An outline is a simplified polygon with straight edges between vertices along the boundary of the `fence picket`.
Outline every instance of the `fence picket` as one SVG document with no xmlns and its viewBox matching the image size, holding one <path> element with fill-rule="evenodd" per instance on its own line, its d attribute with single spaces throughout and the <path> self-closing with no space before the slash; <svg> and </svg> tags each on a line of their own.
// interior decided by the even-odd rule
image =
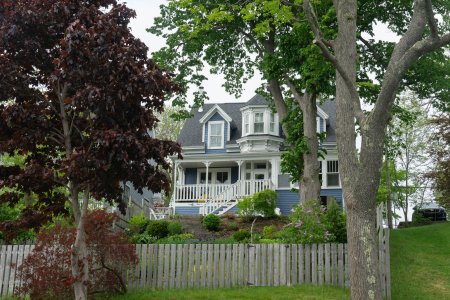
<svg viewBox="0 0 450 300">
<path fill-rule="evenodd" d="M 299 284 L 303 284 L 305 281 L 305 259 L 304 248 L 302 244 L 298 245 L 298 259 L 299 277 L 298 282 Z"/>
<path fill-rule="evenodd" d="M 328 244 L 325 244 L 325 253 L 324 257 L 325 261 L 325 282 L 327 285 L 330 284 L 331 280 L 330 259 L 330 244 L 326 243 Z"/>
<path fill-rule="evenodd" d="M 324 260 L 323 256 L 324 252 L 323 244 L 318 244 L 318 283 L 319 285 L 323 285 L 324 281 Z"/>
<path fill-rule="evenodd" d="M 305 259 L 305 265 L 304 263 L 305 269 L 305 283 L 310 284 L 311 282 L 311 245 L 305 245 L 304 251 Z"/>
<path fill-rule="evenodd" d="M 331 271 L 332 269 L 332 285 L 337 285 L 338 280 L 337 282 L 338 275 L 337 277 L 338 272 L 337 265 L 337 244 L 331 244 L 331 260 L 332 266 Z"/>
<path fill-rule="evenodd" d="M 267 286 L 273 286 L 274 284 L 274 277 L 273 260 L 274 245 L 269 243 L 268 247 L 268 258 L 267 256 L 268 262 L 268 266 L 267 270 L 268 270 Z"/>
<path fill-rule="evenodd" d="M 343 244 L 338 244 L 338 284 L 340 287 L 344 287 L 344 265 L 343 263 L 344 259 Z"/>
<path fill-rule="evenodd" d="M 312 284 L 317 284 L 317 246 L 316 244 L 312 244 L 311 247 L 311 270 Z"/>
<path fill-rule="evenodd" d="M 176 244 L 172 244 L 171 246 L 170 244 L 170 268 L 169 287 L 171 288 L 175 288 L 175 283 L 176 275 L 175 277 L 176 265 L 176 258 L 177 254 L 176 247 L 177 246 Z"/>
<path fill-rule="evenodd" d="M 232 286 L 231 282 L 232 272 L 232 246 L 231 244 L 227 244 L 225 245 L 226 251 L 226 258 L 225 263 L 226 261 L 226 266 L 225 271 L 226 269 L 226 275 L 225 286 L 228 287 Z"/>
<path fill-rule="evenodd" d="M 199 287 L 200 287 L 201 263 L 201 244 L 196 244 L 195 247 L 195 281 L 194 286 L 198 288 Z"/>
<path fill-rule="evenodd" d="M 280 246 L 279 244 L 275 244 L 274 247 L 274 286 L 279 286 L 280 282 Z"/>
<path fill-rule="evenodd" d="M 201 287 L 206 287 L 206 279 L 207 261 L 207 244 L 202 244 L 201 247 L 201 260 L 202 258 L 201 265 Z"/>
</svg>

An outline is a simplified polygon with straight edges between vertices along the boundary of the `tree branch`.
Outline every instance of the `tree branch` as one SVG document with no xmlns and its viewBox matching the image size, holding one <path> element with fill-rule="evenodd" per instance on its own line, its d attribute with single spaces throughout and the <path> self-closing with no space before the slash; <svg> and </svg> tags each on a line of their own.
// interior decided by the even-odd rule
<svg viewBox="0 0 450 300">
<path fill-rule="evenodd" d="M 343 79 L 348 89 L 352 95 L 355 100 L 353 103 L 353 108 L 355 117 L 358 123 L 362 126 L 365 121 L 366 117 L 364 113 L 361 108 L 360 99 L 356 87 L 351 80 L 347 73 L 344 69 L 340 63 L 336 58 L 330 51 L 327 46 L 333 44 L 329 41 L 325 41 L 322 36 L 317 18 L 311 4 L 309 0 L 305 0 L 303 3 L 303 7 L 308 20 L 308 22 L 313 32 L 315 39 L 313 42 L 320 48 L 322 53 L 326 59 L 330 61 L 334 66 Z"/>
<path fill-rule="evenodd" d="M 432 37 L 437 38 L 438 36 L 438 28 L 436 20 L 434 16 L 432 2 L 431 0 L 426 0 L 426 9 L 428 24 L 430 28 L 431 34 Z"/>
</svg>

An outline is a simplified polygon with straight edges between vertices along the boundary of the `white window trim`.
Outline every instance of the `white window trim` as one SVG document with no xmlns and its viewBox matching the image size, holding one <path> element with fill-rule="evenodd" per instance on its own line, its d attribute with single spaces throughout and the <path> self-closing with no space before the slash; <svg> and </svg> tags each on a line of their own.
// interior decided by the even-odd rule
<svg viewBox="0 0 450 300">
<path fill-rule="evenodd" d="M 251 134 L 258 135 L 266 134 L 267 131 L 266 130 L 267 123 L 266 120 L 266 114 L 264 110 L 256 110 L 252 112 L 253 117 L 252 128 Z M 256 133 L 255 130 L 254 126 L 255 124 L 255 117 L 257 113 L 263 115 L 263 121 L 262 119 L 263 125 L 263 131 L 261 132 Z"/>
<path fill-rule="evenodd" d="M 316 117 L 316 127 L 317 125 L 316 131 L 317 133 L 321 133 L 320 129 L 321 119 L 320 117 Z"/>
<path fill-rule="evenodd" d="M 224 125 L 224 121 L 209 121 L 208 124 L 208 149 L 223 149 L 224 147 L 224 131 L 225 127 Z M 210 140 L 211 134 L 211 125 L 215 125 L 218 124 L 222 126 L 221 144 L 222 145 L 218 146 L 211 147 L 210 143 L 211 139 Z"/>
<path fill-rule="evenodd" d="M 339 168 L 339 162 L 337 158 L 329 158 L 331 159 L 324 160 L 325 163 L 322 163 L 322 176 L 326 175 L 325 176 L 325 178 L 323 181 L 323 188 L 326 189 L 332 189 L 341 188 L 341 182 Z M 327 178 L 328 174 L 327 165 L 328 165 L 328 161 L 337 161 L 338 163 L 338 171 L 337 173 L 333 172 L 329 174 L 338 174 L 339 180 L 339 185 L 334 186 L 330 186 L 329 187 Z"/>
<path fill-rule="evenodd" d="M 231 184 L 231 168 L 210 168 L 209 167 L 208 172 L 211 173 L 211 182 L 208 182 L 208 184 L 214 185 L 217 178 L 217 172 L 226 172 L 228 173 L 229 183 L 226 184 Z M 206 173 L 206 168 L 199 168 L 201 169 L 197 169 L 197 184 L 200 184 L 200 176 L 202 172 Z"/>
</svg>

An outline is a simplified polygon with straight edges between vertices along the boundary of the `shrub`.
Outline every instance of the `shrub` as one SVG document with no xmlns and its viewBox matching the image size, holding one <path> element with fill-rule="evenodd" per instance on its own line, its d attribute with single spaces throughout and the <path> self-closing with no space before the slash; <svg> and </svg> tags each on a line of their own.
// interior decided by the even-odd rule
<svg viewBox="0 0 450 300">
<path fill-rule="evenodd" d="M 291 223 L 276 235 L 285 243 L 300 243 L 305 244 L 329 242 L 334 240 L 334 236 L 329 232 L 324 212 L 325 212 L 325 207 L 318 204 L 316 200 L 309 200 L 299 205 L 294 207 L 292 214 L 290 216 Z"/>
<path fill-rule="evenodd" d="M 268 189 L 267 189 L 260 192 L 256 193 L 252 196 L 254 205 L 254 209 L 256 213 L 263 215 L 265 217 L 270 218 L 275 216 L 276 201 L 277 195 L 275 191 Z"/>
<path fill-rule="evenodd" d="M 225 218 L 229 220 L 234 220 L 236 217 L 233 213 L 227 212 L 223 214 L 222 217 L 222 218 L 226 219 Z"/>
<path fill-rule="evenodd" d="M 131 238 L 131 242 L 135 244 L 151 244 L 156 242 L 157 240 L 157 238 L 148 234 L 149 233 L 145 232 L 144 233 L 133 235 Z"/>
<path fill-rule="evenodd" d="M 268 225 L 270 226 L 265 226 L 263 229 L 263 238 L 266 239 L 274 239 L 276 235 L 277 231 L 277 229 L 275 225 Z"/>
<path fill-rule="evenodd" d="M 184 233 L 180 234 L 172 235 L 171 236 L 161 239 L 156 242 L 159 244 L 184 244 L 192 242 L 194 235 L 189 233 Z"/>
<path fill-rule="evenodd" d="M 331 241 L 339 243 L 347 243 L 346 219 L 345 215 L 334 199 L 329 203 L 325 213 L 325 217 L 327 229 L 334 239 Z"/>
<path fill-rule="evenodd" d="M 238 211 L 237 213 L 246 221 L 250 220 L 252 218 L 255 213 L 253 204 L 253 200 L 251 196 L 247 196 L 240 200 L 237 204 Z"/>
<path fill-rule="evenodd" d="M 155 221 L 150 221 L 146 229 L 146 233 L 151 236 L 155 237 L 158 239 L 164 238 L 168 236 L 169 232 L 169 222 L 165 220 L 153 220 Z"/>
<path fill-rule="evenodd" d="M 178 235 L 183 233 L 182 226 L 181 222 L 177 221 L 173 222 L 171 222 L 168 224 L 168 228 L 169 236 L 171 236 Z"/>
<path fill-rule="evenodd" d="M 244 220 L 248 221 L 254 216 L 259 215 L 270 218 L 275 216 L 276 198 L 276 192 L 272 190 L 267 189 L 260 192 L 256 193 L 251 196 L 246 197 L 239 201 L 237 205 L 238 209 L 238 213 Z"/>
<path fill-rule="evenodd" d="M 233 231 L 235 231 L 239 229 L 239 225 L 235 222 L 231 222 L 228 224 L 228 228 Z"/>
<path fill-rule="evenodd" d="M 212 231 L 217 231 L 219 228 L 221 220 L 220 219 L 217 215 L 211 214 L 207 215 L 203 218 L 203 225 L 205 226 L 207 230 Z"/>
<path fill-rule="evenodd" d="M 71 273 L 71 250 L 75 237 L 75 229 L 70 225 L 58 223 L 54 226 L 42 229 L 38 235 L 36 245 L 31 253 L 18 268 L 16 276 L 21 278 L 23 285 L 15 288 L 15 296 L 19 298 L 42 299 L 73 299 L 73 291 L 71 287 L 75 280 Z M 86 283 L 92 295 L 102 294 L 126 293 L 126 287 L 122 275 L 124 270 L 134 267 L 137 263 L 138 259 L 133 245 L 129 244 L 125 236 L 120 232 L 111 232 L 113 222 L 117 219 L 117 215 L 108 213 L 102 209 L 88 213 L 84 225 L 87 236 L 89 279 Z"/>
<path fill-rule="evenodd" d="M 247 230 L 243 229 L 240 229 L 240 230 L 234 233 L 233 235 L 233 239 L 237 242 L 247 242 L 249 241 L 251 237 L 251 233 Z"/>
<path fill-rule="evenodd" d="M 132 235 L 136 234 L 140 234 L 144 233 L 147 227 L 150 222 L 150 220 L 145 217 L 143 213 L 142 214 L 136 215 L 129 219 L 129 230 Z"/>
</svg>

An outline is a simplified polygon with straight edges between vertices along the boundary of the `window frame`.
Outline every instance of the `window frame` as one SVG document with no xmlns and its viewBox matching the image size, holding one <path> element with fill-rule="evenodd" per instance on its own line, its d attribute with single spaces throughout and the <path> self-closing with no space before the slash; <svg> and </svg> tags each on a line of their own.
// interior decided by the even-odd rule
<svg viewBox="0 0 450 300">
<path fill-rule="evenodd" d="M 253 134 L 264 134 L 265 132 L 265 124 L 264 111 L 255 111 L 253 114 Z M 257 133 L 255 124 L 262 124 L 262 131 L 258 131 Z M 256 122 L 256 118 L 257 114 L 259 114 L 263 117 L 262 118 L 260 122 Z"/>
<path fill-rule="evenodd" d="M 326 162 L 326 187 L 329 188 L 334 188 L 341 187 L 340 175 L 339 170 L 339 162 L 336 158 L 336 160 L 326 160 L 327 164 Z M 338 185 L 330 185 L 329 177 L 327 177 L 331 174 L 332 175 L 337 174 L 338 178 Z M 330 163 L 335 163 L 335 167 L 331 166 L 332 171 L 330 171 L 330 167 L 329 169 Z M 336 170 L 333 170 L 334 169 Z"/>
<path fill-rule="evenodd" d="M 224 124 L 225 125 L 223 121 L 209 121 L 208 124 L 208 149 L 223 149 L 224 147 L 224 142 L 225 134 L 224 130 L 225 128 Z M 221 127 L 221 138 L 220 140 L 221 142 L 219 146 L 211 146 L 211 129 L 212 125 L 220 125 Z M 214 135 L 212 136 L 216 136 L 218 135 Z"/>
</svg>

